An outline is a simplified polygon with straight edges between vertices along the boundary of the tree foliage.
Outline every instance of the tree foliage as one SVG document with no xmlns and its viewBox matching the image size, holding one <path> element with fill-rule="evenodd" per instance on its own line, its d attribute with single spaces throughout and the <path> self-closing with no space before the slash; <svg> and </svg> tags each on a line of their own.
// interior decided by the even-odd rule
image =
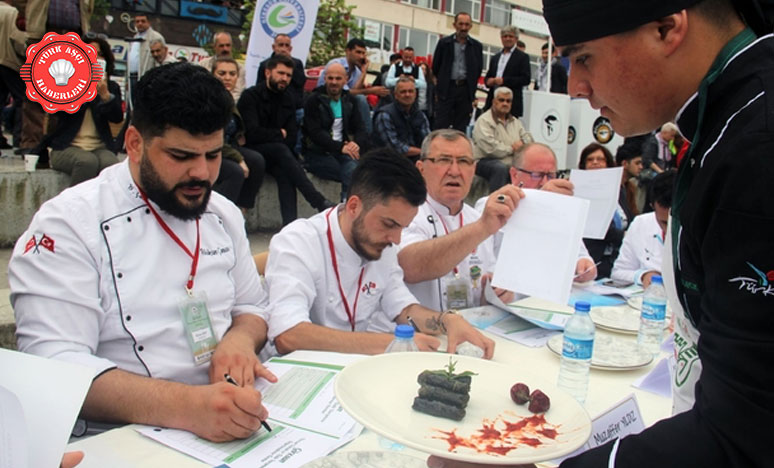
<svg viewBox="0 0 774 468">
<path fill-rule="evenodd" d="M 308 67 L 323 65 L 333 58 L 343 56 L 348 37 L 362 37 L 363 28 L 357 26 L 357 23 L 351 12 L 357 7 L 346 4 L 345 0 L 321 0 L 319 7 L 314 31 L 307 63 Z"/>
</svg>

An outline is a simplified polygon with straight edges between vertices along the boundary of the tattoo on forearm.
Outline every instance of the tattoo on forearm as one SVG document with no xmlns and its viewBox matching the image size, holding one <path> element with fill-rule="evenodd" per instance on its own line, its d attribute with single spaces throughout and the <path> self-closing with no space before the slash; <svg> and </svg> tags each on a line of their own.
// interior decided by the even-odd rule
<svg viewBox="0 0 774 468">
<path fill-rule="evenodd" d="M 426 327 L 428 331 L 437 331 L 439 330 L 441 325 L 440 319 L 442 314 L 438 314 L 428 318 L 425 323 L 425 327 Z"/>
</svg>

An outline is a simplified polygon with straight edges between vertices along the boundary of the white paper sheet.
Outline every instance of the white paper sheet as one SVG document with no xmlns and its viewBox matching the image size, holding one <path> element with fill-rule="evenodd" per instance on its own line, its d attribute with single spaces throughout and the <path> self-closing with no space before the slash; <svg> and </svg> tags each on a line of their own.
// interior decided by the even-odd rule
<svg viewBox="0 0 774 468">
<path fill-rule="evenodd" d="M 669 398 L 672 396 L 671 379 L 668 360 L 666 358 L 660 360 L 649 373 L 645 375 L 633 382 L 632 386 L 636 388 Z"/>
<path fill-rule="evenodd" d="M 505 234 L 498 257 L 492 282 L 494 286 L 530 296 L 534 296 L 561 304 L 568 302 L 577 260 L 578 246 L 582 236 L 583 228 L 587 216 L 589 204 L 588 200 L 537 190 L 524 189 L 525 195 L 503 229 Z"/>
<path fill-rule="evenodd" d="M 14 393 L 0 385 L 0 468 L 16 468 L 29 466 L 27 459 L 28 453 L 28 431 L 21 403 Z"/>
<path fill-rule="evenodd" d="M 545 346 L 548 340 L 558 332 L 554 330 L 544 329 L 530 323 L 516 316 L 512 315 L 488 327 L 487 331 L 493 334 L 528 347 L 540 347 Z"/>
<path fill-rule="evenodd" d="M 271 433 L 261 428 L 251 438 L 224 443 L 212 443 L 186 431 L 145 426 L 138 429 L 141 434 L 212 465 L 226 464 L 232 468 L 277 467 L 294 468 L 326 455 L 358 436 L 363 429 L 340 406 L 333 393 L 333 384 L 336 375 L 344 366 L 340 359 L 332 363 L 324 359 L 325 355 L 320 353 L 322 359 L 308 360 L 273 358 L 264 365 L 278 377 L 279 382 L 271 384 L 261 379 L 254 386 L 262 392 L 264 404 L 269 412 L 268 422 L 272 428 Z M 347 361 L 354 361 L 361 357 L 352 355 Z"/>
<path fill-rule="evenodd" d="M 590 203 L 583 238 L 603 239 L 608 229 L 616 209 L 622 177 L 622 167 L 604 169 L 586 170 L 572 169 L 570 179 L 574 186 L 574 197 L 588 200 Z"/>
<path fill-rule="evenodd" d="M 25 449 L 29 467 L 42 468 L 55 468 L 59 466 L 69 436 L 95 373 L 93 369 L 78 365 L 39 357 L 5 349 L 0 349 L 0 385 L 16 396 L 21 406 L 28 433 Z"/>
</svg>

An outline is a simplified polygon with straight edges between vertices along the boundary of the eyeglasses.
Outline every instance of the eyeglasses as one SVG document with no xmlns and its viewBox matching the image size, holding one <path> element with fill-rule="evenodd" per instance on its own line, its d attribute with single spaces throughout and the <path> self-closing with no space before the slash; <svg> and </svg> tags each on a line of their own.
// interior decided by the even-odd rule
<svg viewBox="0 0 774 468">
<path fill-rule="evenodd" d="M 96 38 L 101 39 L 107 41 L 109 37 L 105 34 L 101 33 L 94 33 L 93 31 L 89 31 L 85 33 L 85 37 L 88 39 L 94 39 Z"/>
<path fill-rule="evenodd" d="M 467 157 L 463 157 L 457 158 L 445 156 L 434 158 L 427 157 L 422 160 L 428 160 L 436 164 L 443 166 L 451 166 L 455 161 L 461 167 L 471 167 L 475 163 L 474 159 Z"/>
<path fill-rule="evenodd" d="M 545 176 L 548 180 L 557 179 L 557 172 L 549 172 L 529 171 L 521 168 L 517 168 L 518 171 L 528 174 L 533 180 L 538 181 L 542 180 Z"/>
</svg>

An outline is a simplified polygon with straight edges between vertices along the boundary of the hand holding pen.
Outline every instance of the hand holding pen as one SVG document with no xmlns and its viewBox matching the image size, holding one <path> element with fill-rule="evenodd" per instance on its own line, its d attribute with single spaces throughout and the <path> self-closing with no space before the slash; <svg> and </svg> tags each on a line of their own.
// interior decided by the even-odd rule
<svg viewBox="0 0 774 468">
<path fill-rule="evenodd" d="M 224 373 L 224 379 L 229 383 L 236 386 L 240 386 L 239 385 L 227 372 L 225 375 Z M 273 430 L 272 429 L 265 420 L 261 420 L 261 424 L 267 431 L 271 432 Z"/>
</svg>

